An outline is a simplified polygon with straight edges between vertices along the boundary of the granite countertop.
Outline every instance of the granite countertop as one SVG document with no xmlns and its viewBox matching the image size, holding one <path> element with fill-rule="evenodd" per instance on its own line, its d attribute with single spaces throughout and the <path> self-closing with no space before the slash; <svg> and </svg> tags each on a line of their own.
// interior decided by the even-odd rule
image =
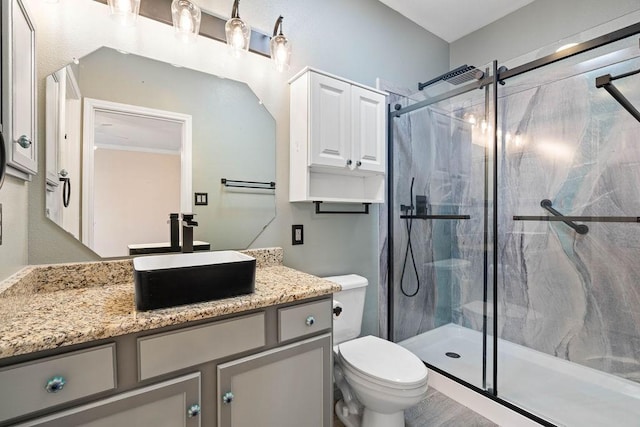
<svg viewBox="0 0 640 427">
<path fill-rule="evenodd" d="M 140 312 L 135 310 L 132 260 L 128 260 L 37 266 L 29 266 L 0 283 L 0 358 L 8 357 L 173 325 L 181 323 L 237 313 L 245 311 L 334 293 L 341 289 L 338 284 L 283 266 L 281 247 L 241 251 L 257 259 L 255 293 L 219 300 L 164 309 Z"/>
</svg>

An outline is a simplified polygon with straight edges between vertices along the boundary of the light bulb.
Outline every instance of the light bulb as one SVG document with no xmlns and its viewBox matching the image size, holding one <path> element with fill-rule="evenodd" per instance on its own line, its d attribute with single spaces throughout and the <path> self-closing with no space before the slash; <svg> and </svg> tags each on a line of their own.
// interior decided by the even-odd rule
<svg viewBox="0 0 640 427">
<path fill-rule="evenodd" d="M 116 0 L 115 2 L 115 6 L 116 10 L 120 13 L 129 13 L 132 11 L 131 4 L 128 0 Z"/>
<path fill-rule="evenodd" d="M 201 13 L 200 9 L 193 1 L 187 0 L 173 0 L 171 7 L 173 23 L 176 37 L 184 42 L 189 42 L 194 41 L 199 33 L 201 18 Z"/>
<path fill-rule="evenodd" d="M 140 0 L 108 0 L 110 10 L 110 14 L 113 19 L 124 26 L 134 26 L 139 12 Z"/>
<path fill-rule="evenodd" d="M 185 33 L 189 33 L 193 31 L 193 24 L 191 20 L 191 16 L 187 10 L 183 9 L 180 14 L 179 25 L 180 32 Z"/>
<path fill-rule="evenodd" d="M 282 28 L 283 17 L 281 14 L 277 19 L 274 26 L 273 35 L 270 42 L 270 51 L 272 59 L 276 65 L 276 69 L 280 72 L 282 72 L 289 69 L 289 65 L 291 56 L 291 45 L 288 39 L 284 36 Z"/>
<path fill-rule="evenodd" d="M 238 56 L 243 51 L 248 50 L 249 46 L 251 31 L 250 27 L 243 21 L 239 18 L 230 18 L 225 25 L 225 30 L 227 43 L 232 49 L 235 55 Z"/>
<path fill-rule="evenodd" d="M 231 44 L 234 49 L 239 50 L 243 49 L 245 44 L 244 35 L 243 37 L 242 29 L 238 27 L 235 27 L 233 31 L 232 37 L 231 40 Z"/>
</svg>

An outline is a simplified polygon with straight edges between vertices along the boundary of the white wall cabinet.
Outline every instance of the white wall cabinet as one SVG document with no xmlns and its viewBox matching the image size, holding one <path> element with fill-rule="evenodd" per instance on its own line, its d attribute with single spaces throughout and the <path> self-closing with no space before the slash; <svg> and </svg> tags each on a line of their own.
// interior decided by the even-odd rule
<svg viewBox="0 0 640 427">
<path fill-rule="evenodd" d="M 312 201 L 378 203 L 384 202 L 384 183 L 386 168 L 386 93 L 322 72 L 307 68 L 290 80 L 291 141 L 290 148 L 290 201 Z"/>
<path fill-rule="evenodd" d="M 36 104 L 35 63 L 35 27 L 22 0 L 2 0 L 2 122 L 6 145 L 7 163 L 11 167 L 7 172 L 28 180 L 32 174 L 37 174 Z"/>
</svg>

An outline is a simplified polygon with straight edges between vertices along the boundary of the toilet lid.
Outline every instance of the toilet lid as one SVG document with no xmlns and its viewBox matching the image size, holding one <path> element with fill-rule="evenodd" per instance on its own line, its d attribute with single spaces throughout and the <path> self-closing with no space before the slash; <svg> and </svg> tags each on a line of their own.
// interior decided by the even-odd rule
<svg viewBox="0 0 640 427">
<path fill-rule="evenodd" d="M 428 372 L 426 367 L 420 359 L 408 350 L 397 344 L 372 336 L 367 336 L 339 344 L 339 351 L 342 359 L 352 367 L 366 376 L 369 376 L 381 381 L 396 385 L 409 386 L 419 385 L 425 381 Z"/>
</svg>

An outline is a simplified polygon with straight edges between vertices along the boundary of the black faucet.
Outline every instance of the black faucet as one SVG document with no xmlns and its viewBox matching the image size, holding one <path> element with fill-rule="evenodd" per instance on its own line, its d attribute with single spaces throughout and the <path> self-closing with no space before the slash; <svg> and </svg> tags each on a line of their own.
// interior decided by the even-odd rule
<svg viewBox="0 0 640 427">
<path fill-rule="evenodd" d="M 179 227 L 179 213 L 170 213 L 169 217 L 170 227 L 170 246 L 172 250 L 179 251 L 180 245 L 179 236 L 180 232 Z"/>
<path fill-rule="evenodd" d="M 182 253 L 193 253 L 193 228 L 199 224 L 193 219 L 196 214 L 188 214 L 182 213 Z"/>
</svg>

